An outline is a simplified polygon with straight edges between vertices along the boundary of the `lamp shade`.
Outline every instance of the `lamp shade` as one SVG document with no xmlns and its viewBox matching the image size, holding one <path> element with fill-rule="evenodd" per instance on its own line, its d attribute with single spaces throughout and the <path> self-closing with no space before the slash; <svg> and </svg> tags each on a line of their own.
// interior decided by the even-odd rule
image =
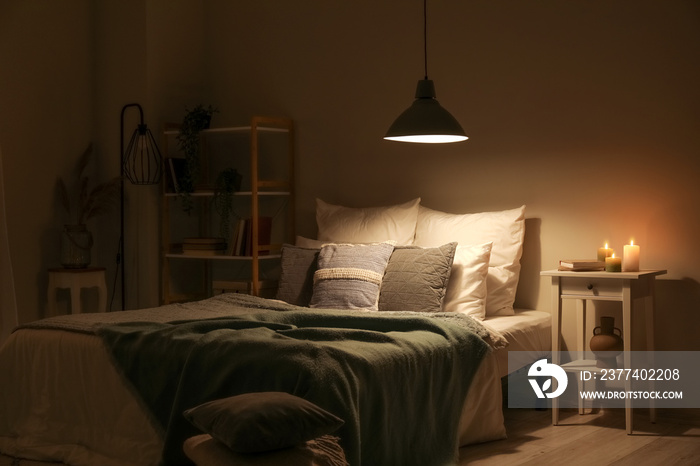
<svg viewBox="0 0 700 466">
<path fill-rule="evenodd" d="M 403 142 L 426 143 L 444 143 L 464 141 L 467 137 L 459 122 L 436 101 L 434 84 L 432 80 L 424 79 L 418 81 L 416 91 L 415 100 L 411 106 L 398 116 L 387 132 L 384 139 Z"/>
<path fill-rule="evenodd" d="M 124 155 L 123 166 L 124 175 L 128 178 L 131 183 L 138 185 L 149 185 L 159 183 L 162 175 L 162 159 L 153 135 L 144 123 L 138 125 L 131 138 Z"/>
</svg>

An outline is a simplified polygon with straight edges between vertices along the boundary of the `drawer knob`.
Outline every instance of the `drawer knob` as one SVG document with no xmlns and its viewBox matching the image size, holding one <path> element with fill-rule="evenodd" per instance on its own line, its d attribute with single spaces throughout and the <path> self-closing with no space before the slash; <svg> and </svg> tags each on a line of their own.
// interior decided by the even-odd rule
<svg viewBox="0 0 700 466">
<path fill-rule="evenodd" d="M 592 290 L 594 286 L 593 284 L 588 284 L 587 287 L 588 290 Z"/>
</svg>

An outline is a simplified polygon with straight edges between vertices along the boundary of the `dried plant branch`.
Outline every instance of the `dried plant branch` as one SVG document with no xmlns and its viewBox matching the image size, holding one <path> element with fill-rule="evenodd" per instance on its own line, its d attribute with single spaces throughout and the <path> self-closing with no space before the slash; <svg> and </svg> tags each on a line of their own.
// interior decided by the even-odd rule
<svg viewBox="0 0 700 466">
<path fill-rule="evenodd" d="M 59 199 L 69 215 L 75 214 L 76 224 L 81 225 L 91 218 L 108 213 L 114 206 L 120 195 L 120 177 L 116 177 L 105 182 L 98 184 L 90 191 L 90 179 L 85 173 L 92 156 L 92 144 L 90 144 L 79 158 L 75 168 L 76 184 L 75 199 L 75 206 L 72 205 L 71 198 L 65 182 L 60 177 L 57 181 L 57 191 Z"/>
<path fill-rule="evenodd" d="M 67 213 L 70 215 L 70 199 L 67 188 L 64 181 L 59 178 L 56 184 L 56 189 L 60 200 Z"/>
<path fill-rule="evenodd" d="M 88 165 L 92 155 L 92 143 L 90 143 L 81 156 L 78 161 L 76 165 L 75 171 L 75 175 L 78 179 L 82 178 L 84 172 Z"/>
<path fill-rule="evenodd" d="M 117 177 L 98 185 L 91 191 L 83 210 L 83 222 L 84 222 L 94 217 L 108 213 L 114 207 L 120 196 L 120 178 Z"/>
</svg>

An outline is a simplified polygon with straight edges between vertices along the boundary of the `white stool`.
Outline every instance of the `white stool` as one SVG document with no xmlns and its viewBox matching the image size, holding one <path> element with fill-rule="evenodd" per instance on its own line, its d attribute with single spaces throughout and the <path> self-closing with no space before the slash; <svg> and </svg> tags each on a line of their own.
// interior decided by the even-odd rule
<svg viewBox="0 0 700 466">
<path fill-rule="evenodd" d="M 81 313 L 81 289 L 94 287 L 98 288 L 98 312 L 106 312 L 107 292 L 105 277 L 105 268 L 92 267 L 94 268 L 78 268 L 74 269 L 66 268 L 53 268 L 48 270 L 49 274 L 48 293 L 48 306 L 49 316 L 56 316 L 57 289 L 69 289 L 71 298 L 71 314 Z"/>
</svg>

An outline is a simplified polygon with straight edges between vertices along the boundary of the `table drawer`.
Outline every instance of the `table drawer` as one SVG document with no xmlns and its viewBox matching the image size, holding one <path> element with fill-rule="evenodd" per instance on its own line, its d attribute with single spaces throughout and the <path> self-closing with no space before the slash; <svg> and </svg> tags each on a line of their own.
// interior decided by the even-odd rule
<svg viewBox="0 0 700 466">
<path fill-rule="evenodd" d="M 622 282 L 619 280 L 611 280 L 596 278 L 561 277 L 561 293 L 562 297 L 571 296 L 585 296 L 594 299 L 597 297 L 611 298 L 622 297 Z"/>
</svg>

